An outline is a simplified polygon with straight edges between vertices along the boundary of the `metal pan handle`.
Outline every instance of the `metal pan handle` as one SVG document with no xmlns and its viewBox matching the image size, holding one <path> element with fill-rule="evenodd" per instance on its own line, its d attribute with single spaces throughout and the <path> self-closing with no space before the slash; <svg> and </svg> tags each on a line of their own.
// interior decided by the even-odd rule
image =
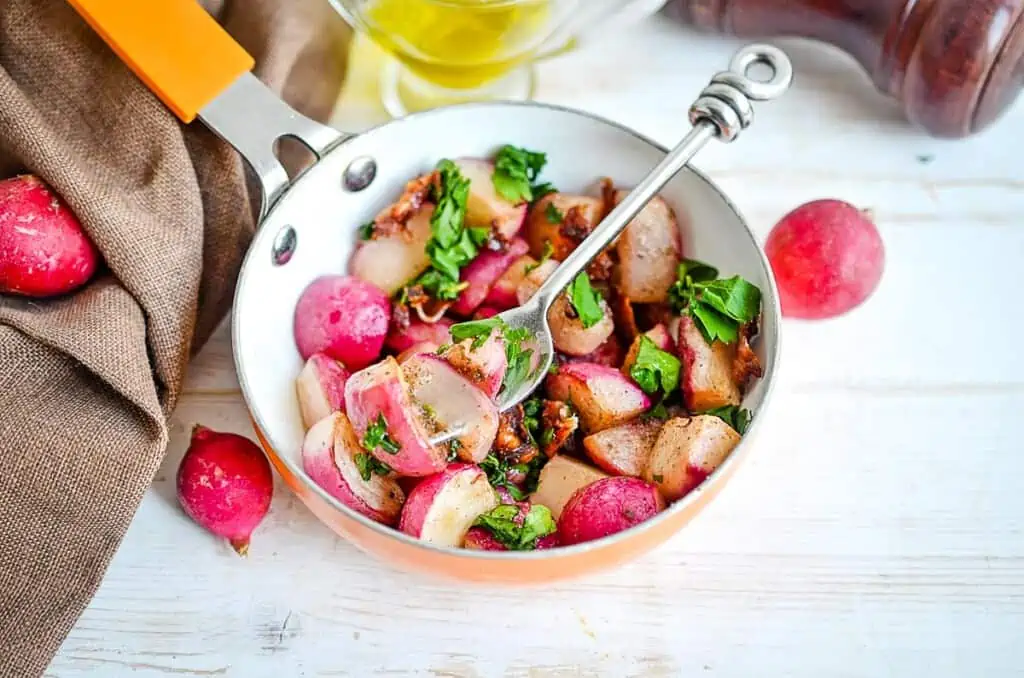
<svg viewBox="0 0 1024 678">
<path fill-rule="evenodd" d="M 296 138 L 319 158 L 349 136 L 298 113 L 277 96 L 251 73 L 255 60 L 194 0 L 68 0 L 70 4 L 124 62 L 181 121 L 187 124 L 198 118 L 220 137 L 233 146 L 252 167 L 260 181 L 262 192 L 259 216 L 261 220 L 289 185 L 288 175 L 274 153 L 275 142 L 284 137 Z"/>
</svg>

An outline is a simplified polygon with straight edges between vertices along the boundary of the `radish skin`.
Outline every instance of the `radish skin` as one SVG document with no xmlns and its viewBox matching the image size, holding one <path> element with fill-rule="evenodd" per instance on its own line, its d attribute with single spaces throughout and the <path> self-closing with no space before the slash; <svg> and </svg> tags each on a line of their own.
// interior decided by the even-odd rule
<svg viewBox="0 0 1024 678">
<path fill-rule="evenodd" d="M 638 478 L 626 477 L 613 477 L 600 480 L 578 490 L 565 505 L 558 520 L 558 532 L 561 544 L 570 545 L 596 540 L 628 529 L 654 516 L 665 508 L 665 502 L 654 485 Z"/>
<path fill-rule="evenodd" d="M 100 264 L 100 253 L 85 232 L 77 218 L 63 202 L 44 182 L 34 175 L 22 175 L 0 181 L 0 293 L 42 298 L 67 294 L 80 288 L 92 278 Z"/>
<path fill-rule="evenodd" d="M 198 424 L 193 430 L 189 447 L 179 465 L 176 480 L 177 498 L 185 513 L 198 524 L 214 534 L 227 540 L 239 555 L 246 555 L 252 533 L 268 512 L 273 494 L 273 477 L 268 459 L 254 442 L 237 434 L 217 432 Z"/>
<path fill-rule="evenodd" d="M 350 374 L 343 364 L 321 353 L 311 355 L 296 381 L 296 388 L 302 419 L 307 430 L 319 421 L 336 411 L 344 411 L 344 388 Z"/>
<path fill-rule="evenodd" d="M 461 547 L 467 533 L 478 516 L 491 510 L 498 504 L 498 497 L 488 482 L 486 474 L 477 466 L 469 464 L 451 464 L 446 469 L 422 480 L 411 492 L 403 507 L 399 527 L 400 531 L 417 538 L 440 546 Z"/>
<path fill-rule="evenodd" d="M 303 291 L 294 312 L 294 332 L 297 349 L 304 360 L 316 353 L 323 353 L 342 362 L 351 369 L 359 370 L 374 362 L 380 355 L 388 329 L 391 308 L 389 298 L 378 288 L 354 276 L 326 275 L 316 279 Z"/>
<path fill-rule="evenodd" d="M 461 292 L 458 298 L 450 308 L 452 312 L 462 316 L 468 316 L 482 304 L 495 283 L 516 260 L 527 252 L 528 247 L 525 241 L 520 238 L 515 238 L 504 252 L 483 251 L 460 272 L 460 281 L 468 283 L 468 287 Z"/>
</svg>

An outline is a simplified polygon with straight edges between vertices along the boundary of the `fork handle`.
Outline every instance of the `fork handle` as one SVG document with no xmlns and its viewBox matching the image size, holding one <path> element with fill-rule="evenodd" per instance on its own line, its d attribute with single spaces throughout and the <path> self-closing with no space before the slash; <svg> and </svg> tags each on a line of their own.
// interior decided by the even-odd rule
<svg viewBox="0 0 1024 678">
<path fill-rule="evenodd" d="M 778 97 L 788 88 L 792 80 L 792 66 L 785 54 L 777 48 L 769 45 L 750 45 L 741 49 L 732 59 L 729 70 L 716 74 L 689 110 L 689 116 L 692 128 L 680 142 L 600 223 L 558 267 L 536 293 L 545 313 L 562 290 L 599 254 L 617 237 L 652 198 L 680 171 L 709 140 L 716 137 L 730 143 L 753 121 L 752 100 L 768 100 Z M 773 70 L 771 79 L 766 81 L 754 80 L 746 75 L 748 68 L 757 63 L 766 65 Z"/>
</svg>

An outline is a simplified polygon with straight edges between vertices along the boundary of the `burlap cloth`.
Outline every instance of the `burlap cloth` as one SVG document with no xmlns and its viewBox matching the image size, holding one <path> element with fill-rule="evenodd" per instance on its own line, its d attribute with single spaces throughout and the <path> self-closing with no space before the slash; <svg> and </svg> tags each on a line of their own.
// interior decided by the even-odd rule
<svg viewBox="0 0 1024 678">
<path fill-rule="evenodd" d="M 40 676 L 95 590 L 163 456 L 168 437 L 167 419 L 179 398 L 187 363 L 230 308 L 235 276 L 254 227 L 251 188 L 239 157 L 198 123 L 184 128 L 62 0 L 0 0 L 0 179 L 25 170 L 39 175 L 67 201 L 101 250 L 110 270 L 66 300 L 29 303 L 0 295 L 0 677 Z M 224 0 L 204 4 L 257 60 L 256 74 L 306 115 L 325 121 L 340 91 L 348 31 L 324 0 Z"/>
</svg>

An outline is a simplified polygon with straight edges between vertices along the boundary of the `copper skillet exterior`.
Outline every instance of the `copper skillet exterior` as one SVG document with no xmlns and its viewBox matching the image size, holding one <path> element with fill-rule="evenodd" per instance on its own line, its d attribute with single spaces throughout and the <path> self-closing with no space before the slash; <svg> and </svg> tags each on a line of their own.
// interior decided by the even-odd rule
<svg viewBox="0 0 1024 678">
<path fill-rule="evenodd" d="M 261 443 L 284 482 L 323 523 L 362 550 L 398 568 L 450 580 L 510 585 L 534 585 L 574 578 L 613 567 L 636 558 L 664 542 L 682 529 L 721 491 L 753 444 L 769 402 L 779 358 L 779 317 L 777 303 L 766 304 L 766 312 L 772 312 L 771 334 L 760 338 L 769 352 L 762 399 L 754 421 L 741 443 L 721 467 L 708 477 L 699 488 L 658 516 L 628 531 L 597 541 L 571 547 L 538 552 L 500 553 L 443 549 L 424 543 L 369 520 L 342 506 L 307 478 L 288 450 L 276 450 L 256 413 L 252 415 L 254 428 Z M 666 149 L 629 128 L 593 115 L 561 107 L 528 103 L 500 105 L 549 109 L 572 114 L 626 133 L 664 154 Z M 724 199 L 745 231 L 767 271 L 768 265 L 741 215 L 713 183 L 694 169 L 688 168 Z M 247 257 L 236 293 L 236 300 L 243 300 L 247 294 L 247 272 L 250 257 L 267 257 L 266 248 L 254 246 Z M 236 350 L 236 365 L 245 398 L 253 412 L 253 395 L 246 383 L 246 373 L 254 366 L 244 364 Z M 447 110 L 491 106 L 496 104 L 466 104 L 448 109 L 432 111 L 405 118 L 410 121 L 420 116 L 444 116 Z M 769 275 L 766 298 L 777 299 L 774 283 Z M 237 346 L 239 326 L 233 327 Z"/>
</svg>

